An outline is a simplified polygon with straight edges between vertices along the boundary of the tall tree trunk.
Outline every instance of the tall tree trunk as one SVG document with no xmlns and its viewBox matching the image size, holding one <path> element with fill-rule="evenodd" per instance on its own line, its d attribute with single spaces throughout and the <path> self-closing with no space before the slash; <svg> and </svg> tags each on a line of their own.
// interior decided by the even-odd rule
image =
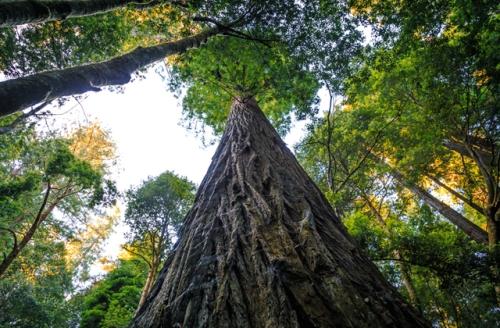
<svg viewBox="0 0 500 328">
<path fill-rule="evenodd" d="M 441 187 L 450 193 L 450 194 L 459 199 L 463 202 L 468 205 L 482 215 L 486 215 L 485 211 L 486 210 L 474 202 L 471 198 L 468 198 L 463 195 L 455 190 L 444 183 L 440 181 L 440 179 L 436 177 L 431 174 L 425 174 L 426 178 L 427 177 L 439 186 Z"/>
<path fill-rule="evenodd" d="M 465 233 L 472 239 L 483 244 L 488 244 L 488 233 L 484 230 L 446 204 L 435 197 L 430 193 L 422 188 L 412 183 L 409 183 L 402 174 L 395 169 L 391 168 L 390 174 L 402 185 L 407 188 L 417 196 L 425 203 L 436 210 L 447 219 Z M 381 163 L 385 163 L 382 159 L 376 158 L 377 161 Z"/>
<path fill-rule="evenodd" d="M 492 259 L 491 271 L 494 282 L 494 285 L 497 303 L 500 307 L 500 242 L 500 211 L 497 209 L 489 207 L 488 210 L 488 227 L 489 249 L 490 255 Z"/>
<path fill-rule="evenodd" d="M 176 247 L 168 259 L 145 304 L 137 315 L 131 327 L 281 327 L 428 327 L 427 323 L 409 306 L 405 304 L 397 293 L 384 279 L 373 264 L 359 250 L 319 190 L 301 167 L 252 99 L 235 100 L 225 131 L 207 174 L 200 187 L 193 207 L 187 216 Z"/>
<path fill-rule="evenodd" d="M 151 291 L 155 279 L 158 271 L 158 265 L 153 264 L 150 269 L 148 273 L 146 281 L 142 291 L 141 294 L 140 300 L 137 308 L 138 310 L 142 307 L 145 302 L 147 297 Z"/>
<path fill-rule="evenodd" d="M 160 60 L 170 55 L 182 53 L 190 48 L 198 47 L 210 37 L 221 32 L 221 28 L 211 28 L 196 35 L 179 40 L 145 48 L 140 47 L 129 53 L 104 62 L 64 69 L 39 73 L 29 76 L 0 82 L 0 117 L 19 111 L 34 105 L 61 97 L 80 94 L 90 91 L 99 91 L 102 86 L 121 85 L 129 82 L 133 73 L 141 68 Z"/>
<path fill-rule="evenodd" d="M 4 1 L 0 2 L 0 27 L 12 26 L 30 23 L 38 23 L 56 20 L 63 20 L 67 18 L 85 16 L 98 14 L 110 11 L 133 3 L 139 7 L 151 7 L 167 1 L 155 0 L 146 1 L 142 0 L 14 0 L 12 1 Z"/>
</svg>

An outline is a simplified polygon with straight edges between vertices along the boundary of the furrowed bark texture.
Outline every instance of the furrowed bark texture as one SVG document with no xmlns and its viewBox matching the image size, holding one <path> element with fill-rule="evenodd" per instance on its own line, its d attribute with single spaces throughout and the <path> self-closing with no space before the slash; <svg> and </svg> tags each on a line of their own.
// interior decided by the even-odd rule
<svg viewBox="0 0 500 328">
<path fill-rule="evenodd" d="M 376 268 L 359 250 L 334 214 L 326 199 L 301 167 L 260 110 L 254 100 L 246 99 L 234 103 L 225 131 L 207 174 L 200 187 L 193 207 L 186 218 L 184 227 L 174 251 L 168 259 L 145 304 L 137 315 L 131 327 L 246 327 L 428 327 L 427 323 L 416 314 L 383 278 Z"/>
<path fill-rule="evenodd" d="M 138 48 L 129 53 L 104 62 L 59 70 L 39 73 L 29 76 L 0 82 L 0 117 L 19 111 L 34 105 L 61 97 L 80 94 L 90 91 L 99 91 L 102 86 L 121 85 L 129 82 L 133 73 L 144 66 L 151 64 L 173 54 L 181 53 L 191 48 L 199 46 L 210 37 L 220 32 L 219 28 L 212 28 L 193 36 L 176 41 L 164 43 L 159 45 L 145 48 Z"/>
<path fill-rule="evenodd" d="M 72 17 L 78 17 L 98 14 L 107 12 L 129 4 L 135 4 L 141 7 L 150 7 L 158 4 L 162 2 L 153 0 L 149 1 L 133 0 L 85 0 L 81 1 L 75 0 L 13 0 L 9 1 L 0 1 L 0 27 L 12 26 L 30 23 L 38 23 L 56 20 L 62 20 Z"/>
</svg>

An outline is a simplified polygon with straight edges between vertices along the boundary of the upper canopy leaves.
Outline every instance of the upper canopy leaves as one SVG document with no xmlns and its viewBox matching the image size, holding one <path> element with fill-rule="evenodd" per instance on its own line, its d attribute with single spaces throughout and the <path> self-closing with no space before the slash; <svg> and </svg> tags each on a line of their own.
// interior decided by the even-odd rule
<svg viewBox="0 0 500 328">
<path fill-rule="evenodd" d="M 221 132 L 233 98 L 240 97 L 254 96 L 261 105 L 263 110 L 274 124 L 282 133 L 288 129 L 291 120 L 290 115 L 293 110 L 300 117 L 316 112 L 316 93 L 319 85 L 311 74 L 301 69 L 299 65 L 293 61 L 285 47 L 279 46 L 268 47 L 261 43 L 248 41 L 235 38 L 218 37 L 210 40 L 204 47 L 192 50 L 181 57 L 174 65 L 173 73 L 170 82 L 170 88 L 179 90 L 186 85 L 188 89 L 183 105 L 185 116 L 188 120 L 196 119 L 213 128 L 217 134 Z"/>
</svg>

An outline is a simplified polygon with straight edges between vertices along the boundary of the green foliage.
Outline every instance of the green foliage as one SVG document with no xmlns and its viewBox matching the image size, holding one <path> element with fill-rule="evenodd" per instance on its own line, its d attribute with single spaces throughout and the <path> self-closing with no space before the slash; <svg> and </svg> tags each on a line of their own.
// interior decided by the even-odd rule
<svg viewBox="0 0 500 328">
<path fill-rule="evenodd" d="M 74 291 L 73 282 L 73 270 L 66 261 L 65 243 L 54 238 L 54 231 L 47 229 L 42 229 L 35 237 L 31 244 L 24 249 L 22 255 L 13 263 L 9 275 L 0 279 L 0 327 L 58 327 L 63 328 L 73 326 L 78 316 L 78 305 L 77 300 L 68 300 L 67 296 Z"/>
<path fill-rule="evenodd" d="M 140 236 L 152 231 L 159 232 L 163 229 L 166 224 L 177 230 L 187 212 L 190 208 L 194 199 L 195 185 L 184 177 L 180 177 L 170 171 L 166 171 L 157 177 L 145 180 L 139 187 L 130 189 L 127 193 L 127 209 L 125 215 L 125 220 L 131 229 L 132 233 L 136 236 Z"/>
<path fill-rule="evenodd" d="M 294 113 L 299 119 L 316 114 L 316 94 L 321 83 L 333 96 L 342 95 L 345 102 L 331 107 L 328 115 L 313 120 L 308 134 L 297 150 L 299 159 L 327 197 L 352 234 L 393 285 L 410 299 L 410 292 L 404 287 L 402 262 L 406 264 L 416 292 L 418 307 L 435 326 L 492 327 L 498 324 L 498 308 L 492 294 L 491 259 L 484 247 L 475 243 L 401 187 L 369 154 L 383 157 L 410 181 L 441 195 L 428 176 L 436 177 L 482 208 L 498 200 L 498 148 L 500 137 L 498 117 L 499 45 L 499 7 L 496 1 L 399 1 L 359 0 L 330 2 L 321 0 L 301 1 L 287 0 L 267 1 L 231 1 L 193 1 L 184 13 L 165 4 L 146 11 L 124 9 L 102 15 L 0 30 L 0 70 L 11 77 L 108 59 L 140 45 L 146 46 L 198 31 L 185 12 L 229 23 L 249 11 L 255 14 L 242 30 L 248 40 L 226 36 L 213 38 L 203 46 L 173 59 L 170 89 L 185 93 L 183 107 L 185 120 L 192 126 L 200 122 L 220 134 L 233 98 L 254 96 L 280 133 L 286 133 Z M 78 298 L 71 304 L 64 300 L 73 290 L 74 270 L 66 243 L 83 230 L 79 223 L 93 208 L 111 203 L 117 190 L 102 170 L 74 153 L 67 138 L 38 135 L 33 128 L 21 128 L 15 133 L 0 135 L 0 251 L 6 253 L 14 247 L 13 233 L 20 238 L 41 205 L 48 186 L 54 187 L 48 202 L 55 202 L 64 219 L 50 214 L 0 284 L 0 309 L 0 326 L 39 327 L 75 326 L 75 308 Z M 168 171 L 127 192 L 126 222 L 130 226 L 129 251 L 141 258 L 122 262 L 84 296 L 81 327 L 126 327 L 136 308 L 147 270 L 157 266 L 171 248 L 173 238 L 193 200 L 194 185 Z M 471 142 L 472 137 L 485 142 L 490 153 L 497 156 L 484 167 L 443 145 L 447 140 L 485 150 Z M 448 195 L 444 198 L 459 212 L 484 228 L 484 214 Z M 361 49 L 360 20 L 373 30 L 373 43 Z M 248 38 L 272 39 L 266 45 Z M 16 117 L 9 117 L 1 125 L 11 124 Z"/>
<path fill-rule="evenodd" d="M 103 15 L 67 20 L 60 22 L 50 22 L 39 25 L 32 25 L 13 33 L 13 28 L 5 28 L 0 30 L 0 44 L 3 50 L 0 59 L 0 67 L 5 75 L 16 76 L 29 74 L 45 70 L 67 67 L 106 59 L 119 53 L 124 40 L 131 32 L 132 26 L 126 24 L 122 16 L 112 13 Z"/>
<path fill-rule="evenodd" d="M 267 116 L 279 131 L 286 132 L 289 127 L 291 120 L 290 114 L 294 112 L 300 119 L 315 113 L 316 94 L 318 85 L 313 76 L 300 68 L 298 64 L 294 62 L 284 47 L 277 46 L 269 47 L 257 42 L 251 42 L 235 38 L 217 37 L 210 40 L 204 47 L 192 50 L 182 56 L 180 60 L 174 66 L 170 83 L 171 90 L 179 90 L 183 87 L 188 86 L 187 94 L 183 100 L 183 107 L 185 118 L 188 122 L 199 121 L 214 129 L 216 133 L 221 133 L 232 102 L 235 97 L 247 97 L 254 96 Z"/>
<path fill-rule="evenodd" d="M 71 138 L 37 132 L 34 126 L 19 126 L 14 132 L 0 134 L 0 143 L 2 150 L 0 154 L 0 251 L 3 255 L 2 260 L 17 248 L 19 252 L 1 278 L 0 302 L 2 309 L 9 309 L 0 313 L 0 326 L 39 327 L 67 327 L 76 325 L 78 300 L 67 298 L 75 291 L 75 284 L 81 283 L 85 269 L 97 253 L 101 239 L 97 238 L 89 253 L 72 254 L 70 245 L 76 241 L 81 242 L 79 234 L 86 229 L 90 213 L 97 213 L 113 194 L 113 184 L 104 178 L 105 173 L 103 169 L 96 169 L 88 162 L 78 157 L 73 151 Z M 20 249 L 21 240 L 26 240 L 26 245 Z M 29 233 L 30 228 L 34 228 L 34 234 Z M 53 212 L 56 207 L 58 211 L 57 216 Z"/>
<path fill-rule="evenodd" d="M 331 113 L 320 119 L 316 119 L 309 127 L 309 132 L 296 148 L 297 156 L 310 176 L 315 180 L 326 195 L 338 214 L 350 212 L 356 205 L 356 200 L 362 190 L 368 195 L 384 186 L 375 184 L 374 181 L 384 173 L 378 166 L 373 163 L 369 155 L 369 150 L 377 149 L 381 142 L 381 129 L 384 133 L 389 125 L 387 121 L 380 123 L 374 120 L 376 113 L 368 110 L 358 110 L 354 111 L 344 110 L 337 106 L 332 108 Z"/>
<path fill-rule="evenodd" d="M 125 222 L 131 230 L 128 234 L 129 244 L 125 249 L 141 258 L 149 265 L 151 270 L 158 270 L 165 257 L 173 246 L 173 239 L 181 226 L 184 218 L 193 203 L 195 187 L 187 178 L 178 176 L 172 172 L 167 171 L 154 178 L 149 178 L 138 187 L 132 188 L 126 193 L 127 201 L 127 208 L 125 214 Z"/>
<path fill-rule="evenodd" d="M 94 328 L 101 327 L 112 328 L 127 327 L 132 318 L 138 303 L 143 285 L 146 278 L 147 268 L 143 261 L 136 259 L 130 260 L 120 260 L 117 267 L 90 288 L 83 298 L 83 304 L 81 318 L 80 327 L 85 328 Z"/>
<path fill-rule="evenodd" d="M 491 1 L 476 3 L 465 1 L 454 2 L 436 1 L 397 2 L 389 1 L 352 1 L 353 12 L 372 23 L 374 42 L 362 56 L 355 58 L 357 71 L 345 81 L 345 100 L 341 105 L 330 107 L 330 112 L 311 124 L 309 133 L 298 147 L 298 157 L 310 175 L 315 179 L 345 223 L 349 231 L 381 269 L 390 282 L 411 300 L 404 282 L 401 264 L 405 264 L 414 287 L 420 311 L 436 326 L 495 327 L 499 321 L 497 303 L 493 289 L 495 281 L 490 268 L 496 266 L 485 245 L 478 245 L 404 189 L 392 177 L 386 166 L 375 160 L 373 154 L 384 159 L 403 173 L 408 182 L 417 184 L 441 198 L 470 220 L 485 228 L 485 215 L 472 209 L 469 204 L 436 187 L 431 177 L 437 178 L 476 205 L 486 207 L 488 177 L 497 182 L 499 177 L 488 167 L 479 168 L 477 162 L 444 145 L 450 140 L 480 149 L 482 143 L 488 145 L 489 152 L 497 153 L 500 142 L 498 126 L 498 86 L 495 47 L 489 38 L 495 36 L 498 22 L 493 9 L 496 5 Z"/>
<path fill-rule="evenodd" d="M 10 135 L 0 135 L 0 142 L 5 145 L 0 164 L 0 178 L 0 226 L 14 230 L 22 237 L 22 232 L 34 219 L 43 203 L 47 187 L 53 188 L 53 192 L 49 196 L 47 204 L 56 204 L 66 215 L 81 218 L 85 213 L 85 208 L 98 203 L 105 198 L 104 188 L 109 187 L 103 176 L 103 172 L 96 171 L 86 162 L 77 158 L 69 149 L 69 141 L 61 138 L 40 138 L 32 128 L 16 136 Z M 0 249 L 3 253 L 13 245 L 2 244 Z M 2 237 L 12 238 L 2 231 Z"/>
<path fill-rule="evenodd" d="M 371 258 L 375 258 L 380 255 L 382 248 L 387 237 L 382 228 L 374 222 L 373 218 L 359 211 L 354 211 L 344 218 L 343 221 L 349 232 L 356 240 L 360 246 L 364 249 Z"/>
<path fill-rule="evenodd" d="M 0 28 L 0 69 L 5 75 L 13 77 L 22 76 L 48 70 L 58 69 L 106 60 L 115 56 L 129 51 L 138 46 L 147 46 L 158 43 L 179 34 L 185 34 L 190 25 L 182 13 L 177 9 L 166 4 L 146 10 L 126 8 L 98 15 L 67 19 L 67 20 L 28 25 L 21 28 Z"/>
<path fill-rule="evenodd" d="M 393 255 L 393 250 L 397 250 L 403 255 L 403 261 L 411 267 L 411 276 L 416 290 L 420 308 L 430 321 L 443 325 L 455 322 L 466 327 L 495 327 L 500 318 L 495 311 L 495 299 L 491 291 L 491 278 L 489 268 L 492 264 L 488 261 L 486 248 L 471 241 L 450 224 L 439 219 L 427 208 L 423 207 L 414 212 L 403 221 L 396 219 L 395 224 L 389 222 L 390 232 L 385 232 L 365 215 L 358 212 L 352 214 L 344 220 L 350 233 L 368 253 L 393 285 L 399 286 L 403 295 L 407 294 L 401 283 L 400 271 L 397 266 L 399 262 Z"/>
<path fill-rule="evenodd" d="M 199 15 L 216 19 L 222 22 L 230 22 L 241 19 L 243 13 L 251 13 L 250 22 L 243 28 L 248 35 L 258 39 L 278 41 L 279 45 L 287 49 L 287 54 L 297 66 L 314 75 L 316 80 L 326 84 L 332 91 L 337 92 L 342 91 L 344 78 L 348 76 L 353 68 L 350 61 L 362 51 L 362 44 L 363 38 L 360 29 L 360 19 L 350 13 L 350 1 L 334 1 L 312 0 L 305 1 L 283 0 L 268 1 L 262 0 L 256 0 L 249 3 L 243 0 L 212 0 L 200 2 L 196 9 Z"/>
</svg>

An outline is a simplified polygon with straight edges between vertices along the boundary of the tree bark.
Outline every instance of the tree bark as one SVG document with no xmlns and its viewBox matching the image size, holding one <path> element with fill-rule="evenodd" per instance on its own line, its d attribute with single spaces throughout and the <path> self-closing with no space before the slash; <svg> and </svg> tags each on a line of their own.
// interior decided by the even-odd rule
<svg viewBox="0 0 500 328">
<path fill-rule="evenodd" d="M 242 99 L 234 102 L 224 135 L 196 197 L 194 206 L 188 214 L 177 244 L 167 261 L 146 302 L 135 317 L 132 327 L 253 327 L 425 327 L 429 326 L 411 307 L 407 305 L 354 243 L 322 194 L 298 163 L 252 99 Z"/>
<path fill-rule="evenodd" d="M 129 53 L 104 62 L 64 69 L 39 73 L 29 76 L 0 82 L 0 117 L 11 114 L 42 102 L 46 102 L 56 98 L 84 93 L 90 91 L 100 91 L 100 87 L 125 84 L 129 82 L 133 73 L 141 68 L 160 60 L 170 55 L 182 53 L 190 48 L 197 47 L 204 43 L 208 38 L 221 32 L 221 28 L 210 28 L 196 35 L 179 40 L 145 48 L 140 47 Z"/>
<path fill-rule="evenodd" d="M 13 26 L 31 23 L 39 23 L 57 20 L 63 20 L 67 18 L 86 16 L 104 13 L 131 4 L 135 4 L 141 8 L 154 6 L 167 1 L 153 0 L 148 1 L 140 0 L 15 0 L 0 2 L 0 27 Z"/>
<path fill-rule="evenodd" d="M 492 208 L 488 208 L 488 229 L 489 249 L 490 255 L 492 259 L 491 271 L 494 283 L 494 286 L 497 303 L 500 307 L 500 246 L 499 242 L 500 238 L 500 210 Z"/>
<path fill-rule="evenodd" d="M 498 208 L 490 207 L 487 209 L 488 223 L 489 247 L 493 248 L 500 246 L 498 245 L 500 240 L 500 212 Z"/>
<path fill-rule="evenodd" d="M 146 281 L 142 291 L 141 294 L 140 300 L 137 308 L 138 310 L 142 307 L 145 302 L 147 297 L 151 291 L 154 282 L 159 268 L 153 265 L 150 269 L 148 273 Z"/>
</svg>

